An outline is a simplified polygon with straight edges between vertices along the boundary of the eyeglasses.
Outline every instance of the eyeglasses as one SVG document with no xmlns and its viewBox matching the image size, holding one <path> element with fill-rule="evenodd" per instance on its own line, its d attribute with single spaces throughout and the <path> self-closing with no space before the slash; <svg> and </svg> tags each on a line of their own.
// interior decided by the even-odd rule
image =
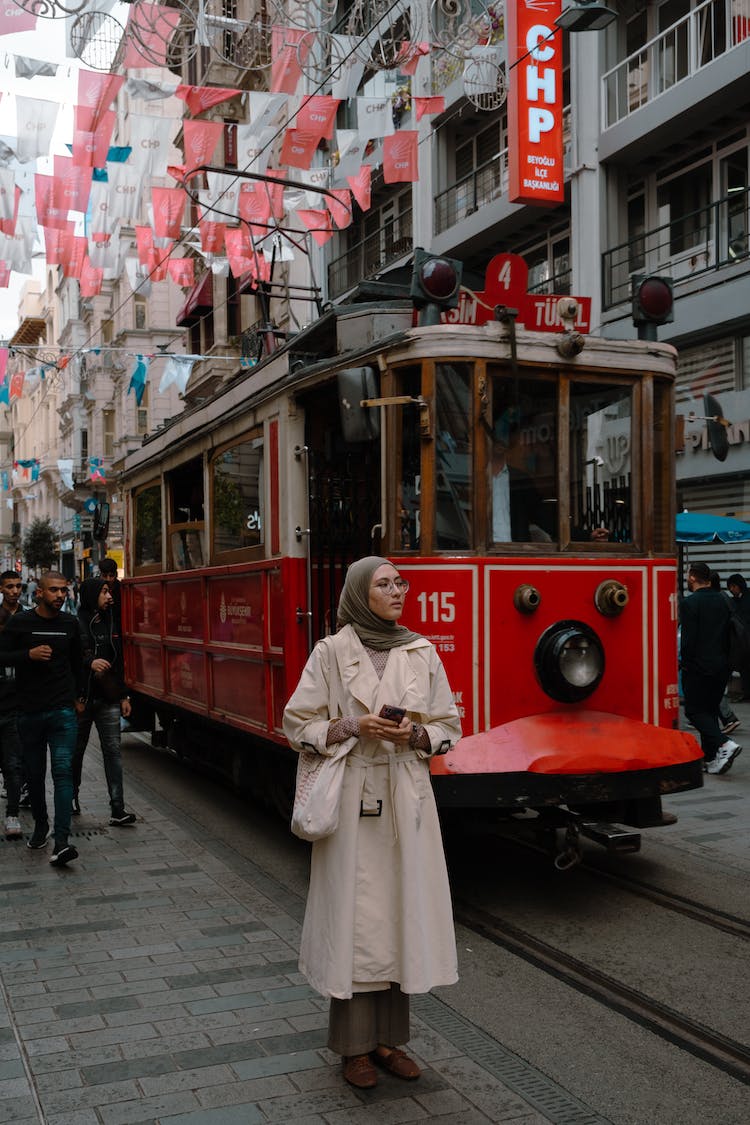
<svg viewBox="0 0 750 1125">
<path fill-rule="evenodd" d="M 395 592 L 401 594 L 405 594 L 409 589 L 409 582 L 400 578 L 395 580 L 382 580 L 373 584 L 373 588 L 379 592 L 386 595 Z"/>
</svg>

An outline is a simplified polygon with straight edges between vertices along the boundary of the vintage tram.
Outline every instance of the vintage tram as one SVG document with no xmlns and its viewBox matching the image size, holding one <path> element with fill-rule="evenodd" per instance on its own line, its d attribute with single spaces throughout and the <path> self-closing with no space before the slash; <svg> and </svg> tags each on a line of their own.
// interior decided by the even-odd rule
<svg viewBox="0 0 750 1125">
<path fill-rule="evenodd" d="M 122 482 L 127 495 L 127 573 L 123 601 L 127 677 L 144 727 L 157 717 L 155 737 L 286 806 L 295 763 L 281 732 L 282 711 L 314 640 L 335 628 L 335 607 L 347 564 L 363 554 L 387 554 L 411 584 L 403 621 L 431 638 L 440 651 L 462 715 L 464 737 L 453 752 L 430 763 L 440 806 L 538 818 L 540 825 L 575 824 L 611 847 L 636 848 L 638 827 L 666 824 L 661 797 L 702 785 L 702 757 L 694 738 L 677 729 L 673 418 L 674 350 L 667 345 L 528 331 L 507 315 L 480 325 L 442 323 L 419 328 L 407 299 L 384 299 L 330 308 L 308 328 L 150 437 L 127 460 Z"/>
</svg>

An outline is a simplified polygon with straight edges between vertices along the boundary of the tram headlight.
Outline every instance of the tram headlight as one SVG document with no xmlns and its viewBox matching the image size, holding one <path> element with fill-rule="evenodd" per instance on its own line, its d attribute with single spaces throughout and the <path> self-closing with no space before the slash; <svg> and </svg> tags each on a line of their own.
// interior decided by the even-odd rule
<svg viewBox="0 0 750 1125">
<path fill-rule="evenodd" d="M 592 693 L 601 681 L 605 666 L 604 649 L 595 631 L 581 621 L 569 620 L 556 623 L 542 634 L 537 644 L 534 656 L 536 674 L 543 689 L 551 698 L 563 702 L 577 702 L 584 699 Z"/>
</svg>

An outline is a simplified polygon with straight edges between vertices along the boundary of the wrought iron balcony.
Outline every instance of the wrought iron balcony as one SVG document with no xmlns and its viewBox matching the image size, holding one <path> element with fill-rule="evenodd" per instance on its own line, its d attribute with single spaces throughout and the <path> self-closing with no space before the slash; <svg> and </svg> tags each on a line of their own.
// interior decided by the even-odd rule
<svg viewBox="0 0 750 1125">
<path fill-rule="evenodd" d="M 731 0 L 707 0 L 607 72 L 602 76 L 602 129 L 609 128 L 750 38 L 750 6 Z"/>
<path fill-rule="evenodd" d="M 733 192 L 721 199 L 637 236 L 605 252 L 602 260 L 604 309 L 629 301 L 632 275 L 636 273 L 653 272 L 668 274 L 677 282 L 721 268 L 746 262 L 750 254 L 748 238 L 748 214 L 750 202 L 750 189 Z"/>
<path fill-rule="evenodd" d="M 434 221 L 436 234 L 440 234 L 471 214 L 475 212 L 482 206 L 503 195 L 508 189 L 508 152 L 507 147 L 491 160 L 457 182 L 436 197 Z"/>
<path fill-rule="evenodd" d="M 373 233 L 330 262 L 328 269 L 328 281 L 329 297 L 332 299 L 353 288 L 362 280 L 373 277 L 383 269 L 400 258 L 413 252 L 412 212 L 410 207 L 397 216 L 387 220 Z"/>
</svg>

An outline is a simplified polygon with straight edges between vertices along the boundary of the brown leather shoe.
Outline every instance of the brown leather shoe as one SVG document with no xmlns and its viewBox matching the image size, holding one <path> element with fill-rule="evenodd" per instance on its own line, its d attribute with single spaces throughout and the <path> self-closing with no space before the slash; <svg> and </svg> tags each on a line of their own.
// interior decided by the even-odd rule
<svg viewBox="0 0 750 1125">
<path fill-rule="evenodd" d="M 369 1056 L 365 1054 L 342 1058 L 343 1068 L 343 1076 L 347 1082 L 356 1087 L 365 1089 L 374 1087 L 377 1083 L 377 1074 Z"/>
<path fill-rule="evenodd" d="M 398 1048 L 389 1048 L 385 1054 L 379 1046 L 371 1055 L 374 1062 L 398 1077 L 407 1080 L 413 1080 L 420 1077 L 421 1071 L 417 1064 L 402 1051 Z"/>
</svg>

